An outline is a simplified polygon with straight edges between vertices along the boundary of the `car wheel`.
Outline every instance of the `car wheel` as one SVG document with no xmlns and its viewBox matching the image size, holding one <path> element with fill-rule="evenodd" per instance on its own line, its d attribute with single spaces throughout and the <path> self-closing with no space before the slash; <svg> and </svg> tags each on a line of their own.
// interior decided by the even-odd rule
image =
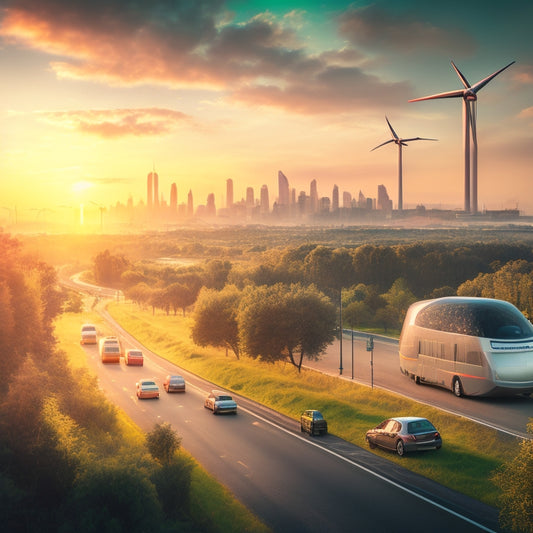
<svg viewBox="0 0 533 533">
<path fill-rule="evenodd" d="M 306 431 L 305 430 L 303 424 L 301 424 L 300 429 L 301 427 L 301 431 L 302 433 Z"/>
<path fill-rule="evenodd" d="M 375 443 L 369 439 L 368 438 L 366 439 L 368 443 L 370 449 L 375 449 L 376 447 Z"/>
<path fill-rule="evenodd" d="M 420 385 L 421 381 L 420 383 L 420 378 L 419 376 L 415 376 L 414 378 L 415 384 Z"/>
<path fill-rule="evenodd" d="M 459 378 L 455 377 L 453 381 L 452 388 L 453 392 L 456 397 L 460 397 L 463 396 L 463 390 L 461 382 Z"/>
<path fill-rule="evenodd" d="M 396 449 L 397 453 L 399 456 L 403 456 L 405 453 L 405 449 L 404 444 L 402 440 L 398 440 L 396 444 Z"/>
</svg>

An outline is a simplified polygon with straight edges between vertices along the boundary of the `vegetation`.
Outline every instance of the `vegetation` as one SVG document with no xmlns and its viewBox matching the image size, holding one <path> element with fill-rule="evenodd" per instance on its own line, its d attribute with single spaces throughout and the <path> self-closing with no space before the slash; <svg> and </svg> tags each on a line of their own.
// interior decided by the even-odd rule
<svg viewBox="0 0 533 533">
<path fill-rule="evenodd" d="M 56 286 L 55 272 L 51 267 L 24 255 L 18 241 L 0 233 L 0 342 L 4 389 L 0 405 L 0 482 L 2 521 L 4 529 L 10 531 L 149 531 L 261 531 L 266 529 L 226 492 L 210 479 L 187 454 L 179 451 L 179 438 L 168 426 L 156 426 L 145 443 L 139 430 L 107 402 L 98 388 L 96 378 L 87 372 L 84 361 L 85 355 L 79 344 L 79 330 L 81 322 L 96 318 L 88 312 L 60 314 L 64 301 Z M 219 501 L 204 503 L 197 494 L 204 491 L 218 494 Z M 212 513 L 214 505 L 222 514 L 223 530 Z M 66 352 L 74 354 L 71 366 Z M 55 335 L 56 323 L 59 330 L 58 342 Z"/>
<path fill-rule="evenodd" d="M 435 408 L 422 405 L 386 392 L 320 374 L 304 368 L 300 373 L 288 362 L 265 363 L 244 356 L 237 360 L 226 356 L 223 350 L 206 350 L 194 345 L 189 335 L 193 318 L 158 314 L 154 317 L 150 312 L 140 310 L 132 303 L 110 303 L 109 309 L 113 316 L 145 346 L 173 362 L 223 387 L 255 400 L 295 419 L 311 405 L 318 406 L 328 420 L 331 432 L 352 443 L 366 447 L 364 437 L 366 430 L 393 414 L 410 414 L 415 406 L 418 413 L 431 419 L 443 434 L 445 445 L 438 453 L 417 454 L 403 458 L 377 450 L 376 453 L 452 488 L 497 507 L 501 490 L 491 481 L 494 471 L 515 455 L 518 449 L 518 441 L 493 430 L 443 412 Z"/>
<path fill-rule="evenodd" d="M 494 480 L 502 491 L 501 502 L 500 522 L 506 530 L 523 533 L 533 533 L 533 475 L 533 439 L 523 441 L 519 445 L 519 450 L 515 457 L 505 463 L 495 475 Z M 533 435 L 533 421 L 528 424 L 528 431 Z"/>
</svg>

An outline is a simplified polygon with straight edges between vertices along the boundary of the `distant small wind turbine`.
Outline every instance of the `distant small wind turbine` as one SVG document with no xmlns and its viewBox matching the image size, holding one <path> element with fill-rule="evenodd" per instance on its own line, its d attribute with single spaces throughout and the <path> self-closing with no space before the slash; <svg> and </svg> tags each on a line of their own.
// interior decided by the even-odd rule
<svg viewBox="0 0 533 533">
<path fill-rule="evenodd" d="M 435 141 L 438 139 L 423 138 L 419 137 L 402 139 L 398 136 L 391 125 L 387 117 L 385 117 L 393 138 L 375 147 L 371 151 L 375 150 L 380 147 L 390 143 L 395 143 L 398 147 L 398 211 L 403 211 L 403 188 L 402 165 L 402 146 L 407 146 L 407 142 L 419 140 L 424 140 Z"/>
<path fill-rule="evenodd" d="M 433 99 L 463 97 L 463 110 L 464 160 L 464 173 L 465 177 L 464 190 L 464 210 L 467 214 L 471 212 L 476 213 L 478 209 L 477 188 L 477 144 L 476 121 L 476 111 L 477 93 L 495 77 L 516 62 L 514 61 L 482 80 L 471 86 L 452 60 L 451 64 L 462 82 L 464 89 L 446 92 L 409 100 L 409 102 L 413 102 Z M 472 135 L 473 144 L 472 149 L 472 164 L 470 158 L 470 132 Z M 471 164 L 472 166 L 472 182 L 470 182 L 470 178 Z M 472 203 L 470 194 L 472 191 Z"/>
</svg>

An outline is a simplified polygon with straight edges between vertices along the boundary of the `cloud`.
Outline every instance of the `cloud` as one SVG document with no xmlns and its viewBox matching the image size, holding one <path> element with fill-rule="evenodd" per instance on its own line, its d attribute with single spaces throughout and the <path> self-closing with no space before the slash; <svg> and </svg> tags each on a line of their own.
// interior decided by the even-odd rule
<svg viewBox="0 0 533 533">
<path fill-rule="evenodd" d="M 50 123 L 83 133 L 87 133 L 106 138 L 115 138 L 127 136 L 143 136 L 160 135 L 168 133 L 178 125 L 184 122 L 190 122 L 190 117 L 180 112 L 172 110 L 159 108 L 141 109 L 90 110 L 83 110 L 48 112 L 42 112 L 38 114 Z"/>
<path fill-rule="evenodd" d="M 404 12 L 400 14 L 383 8 L 378 4 L 372 4 L 364 7 L 349 9 L 339 17 L 339 30 L 341 35 L 350 41 L 353 45 L 367 49 L 401 53 L 431 50 L 432 53 L 439 52 L 447 54 L 451 53 L 463 53 L 474 50 L 474 42 L 469 36 L 456 30 L 446 30 L 418 18 L 416 12 Z"/>
<path fill-rule="evenodd" d="M 69 0 L 7 0 L 5 5 L 0 34 L 9 44 L 34 48 L 56 56 L 49 65 L 60 79 L 93 80 L 113 85 L 157 84 L 172 87 L 200 86 L 223 92 L 230 98 L 252 105 L 260 104 L 308 114 L 352 110 L 358 106 L 397 105 L 406 101 L 406 84 L 385 82 L 362 71 L 364 57 L 352 47 L 330 51 L 321 55 L 313 55 L 300 43 L 296 30 L 302 23 L 306 12 L 290 11 L 278 21 L 272 13 L 262 13 L 243 23 L 234 23 L 222 0 L 161 0 L 141 3 L 136 0 Z M 122 134 L 131 129 L 132 134 L 145 130 L 148 134 L 151 123 L 130 122 L 124 117 L 120 122 L 98 123 L 79 121 L 77 126 L 88 131 L 110 136 Z M 348 33 L 354 13 L 365 13 L 352 11 L 343 20 L 342 30 Z M 367 10 L 364 27 L 370 32 L 370 23 Z M 159 122 L 155 128 L 165 127 Z"/>
</svg>

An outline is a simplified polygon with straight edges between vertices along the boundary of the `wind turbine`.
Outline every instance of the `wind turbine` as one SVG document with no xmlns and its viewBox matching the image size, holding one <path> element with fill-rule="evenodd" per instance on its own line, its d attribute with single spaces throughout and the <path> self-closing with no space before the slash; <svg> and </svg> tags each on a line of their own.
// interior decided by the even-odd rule
<svg viewBox="0 0 533 533">
<path fill-rule="evenodd" d="M 385 117 L 388 125 L 390 129 L 392 135 L 392 139 L 380 144 L 371 150 L 372 151 L 384 145 L 391 143 L 395 143 L 398 147 L 398 211 L 403 211 L 403 188 L 402 165 L 402 146 L 407 146 L 407 142 L 419 140 L 428 140 L 435 141 L 438 139 L 433 139 L 417 137 L 404 139 L 399 137 L 394 130 L 389 121 L 387 117 Z"/>
<path fill-rule="evenodd" d="M 463 98 L 463 128 L 464 150 L 464 211 L 468 213 L 472 212 L 476 214 L 478 210 L 477 187 L 477 152 L 476 111 L 477 93 L 495 77 L 514 63 L 513 61 L 504 67 L 471 86 L 452 60 L 451 64 L 463 84 L 464 89 L 455 90 L 419 98 L 408 100 L 411 102 L 444 98 L 452 98 L 459 97 Z M 470 133 L 472 136 L 472 153 L 470 149 Z M 472 183 L 470 180 L 470 173 L 472 170 Z M 472 202 L 470 195 L 472 191 Z M 470 157 L 472 155 L 472 163 Z"/>
</svg>

